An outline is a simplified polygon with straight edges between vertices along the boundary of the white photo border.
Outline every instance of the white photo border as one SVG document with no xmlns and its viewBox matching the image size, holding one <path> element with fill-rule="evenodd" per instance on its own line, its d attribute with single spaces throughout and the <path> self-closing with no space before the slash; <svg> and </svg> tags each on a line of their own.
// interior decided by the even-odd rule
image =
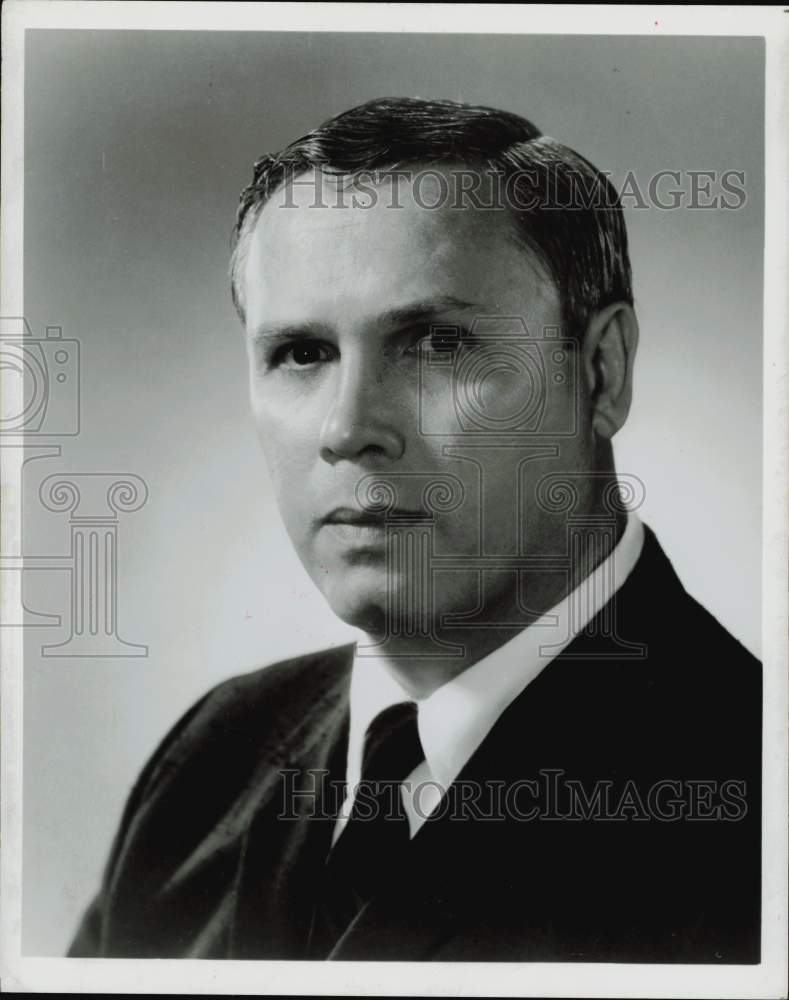
<svg viewBox="0 0 789 1000">
<path fill-rule="evenodd" d="M 787 503 L 789 420 L 787 405 L 789 338 L 789 256 L 786 225 L 789 218 L 789 13 L 779 7 L 321 3 L 114 2 L 10 0 L 3 5 L 2 172 L 2 242 L 0 251 L 1 315 L 23 315 L 24 54 L 26 29 L 306 31 L 677 36 L 763 36 L 766 47 L 766 211 L 765 215 L 763 569 L 764 751 L 762 962 L 754 966 L 667 965 L 584 963 L 346 963 L 40 958 L 21 955 L 22 849 L 22 630 L 0 629 L 2 660 L 2 917 L 0 922 L 3 989 L 27 992 L 212 993 L 251 995 L 513 996 L 654 997 L 786 997 L 787 967 L 787 624 Z M 2 449 L 2 534 L 4 549 L 16 551 L 20 535 L 20 475 L 23 449 Z M 21 607 L 20 583 L 11 579 L 1 595 L 4 620 Z"/>
</svg>

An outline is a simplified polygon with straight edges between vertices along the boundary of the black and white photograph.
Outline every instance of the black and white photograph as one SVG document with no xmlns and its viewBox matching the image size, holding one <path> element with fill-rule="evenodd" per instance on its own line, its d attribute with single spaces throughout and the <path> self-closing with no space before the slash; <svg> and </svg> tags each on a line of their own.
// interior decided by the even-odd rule
<svg viewBox="0 0 789 1000">
<path fill-rule="evenodd" d="M 468 4 L 10 3 L 3 6 L 2 491 L 2 988 L 24 992 L 785 997 L 787 969 L 787 81 L 789 18 L 780 8 L 511 6 Z"/>
</svg>

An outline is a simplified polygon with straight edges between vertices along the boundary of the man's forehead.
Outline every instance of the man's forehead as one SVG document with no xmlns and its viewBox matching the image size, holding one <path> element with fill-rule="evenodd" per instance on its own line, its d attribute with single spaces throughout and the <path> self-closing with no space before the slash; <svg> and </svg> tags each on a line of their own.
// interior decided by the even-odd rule
<svg viewBox="0 0 789 1000">
<path fill-rule="evenodd" d="M 254 232 L 268 238 L 301 239 L 308 231 L 314 239 L 334 239 L 347 242 L 364 234 L 366 240 L 401 238 L 430 241 L 469 237 L 489 243 L 504 242 L 512 237 L 514 228 L 511 216 L 503 207 L 482 210 L 466 197 L 462 169 L 446 166 L 415 167 L 342 176 L 314 169 L 292 178 L 274 191 L 260 213 Z M 479 185 L 491 186 L 491 179 L 481 174 L 477 176 Z"/>
<path fill-rule="evenodd" d="M 454 176 L 451 168 L 426 168 L 420 180 L 415 171 L 382 180 L 376 187 L 365 177 L 339 184 L 335 178 L 319 177 L 317 172 L 305 174 L 275 191 L 260 213 L 253 230 L 245 270 L 247 307 L 257 320 L 264 314 L 319 309 L 348 315 L 385 308 L 386 304 L 448 295 L 510 309 L 521 308 L 524 302 L 553 304 L 557 293 L 534 255 L 517 242 L 512 214 L 503 209 L 484 210 L 467 204 L 457 207 L 446 179 Z M 375 197 L 364 194 L 373 189 Z"/>
</svg>

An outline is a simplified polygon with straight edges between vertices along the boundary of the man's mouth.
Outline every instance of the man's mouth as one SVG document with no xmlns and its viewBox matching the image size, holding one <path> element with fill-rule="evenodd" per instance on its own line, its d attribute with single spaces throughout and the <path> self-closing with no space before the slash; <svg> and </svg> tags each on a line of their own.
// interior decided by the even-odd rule
<svg viewBox="0 0 789 1000">
<path fill-rule="evenodd" d="M 342 525 L 361 528 L 365 527 L 382 528 L 387 524 L 395 523 L 399 521 L 424 520 L 431 516 L 424 511 L 401 508 L 395 508 L 382 511 L 362 510 L 345 506 L 335 508 L 322 518 L 322 524 Z"/>
</svg>

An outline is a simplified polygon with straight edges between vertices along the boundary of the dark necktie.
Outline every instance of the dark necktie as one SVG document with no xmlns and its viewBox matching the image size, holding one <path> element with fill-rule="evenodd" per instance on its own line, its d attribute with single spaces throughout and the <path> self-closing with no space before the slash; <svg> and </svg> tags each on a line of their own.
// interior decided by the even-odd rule
<svg viewBox="0 0 789 1000">
<path fill-rule="evenodd" d="M 348 821 L 328 857 L 310 935 L 309 953 L 311 958 L 325 958 L 364 905 L 393 882 L 409 846 L 410 831 L 400 792 L 400 784 L 424 758 L 417 727 L 417 705 L 411 701 L 391 706 L 379 714 L 368 727 L 363 747 L 361 779 Z"/>
</svg>

